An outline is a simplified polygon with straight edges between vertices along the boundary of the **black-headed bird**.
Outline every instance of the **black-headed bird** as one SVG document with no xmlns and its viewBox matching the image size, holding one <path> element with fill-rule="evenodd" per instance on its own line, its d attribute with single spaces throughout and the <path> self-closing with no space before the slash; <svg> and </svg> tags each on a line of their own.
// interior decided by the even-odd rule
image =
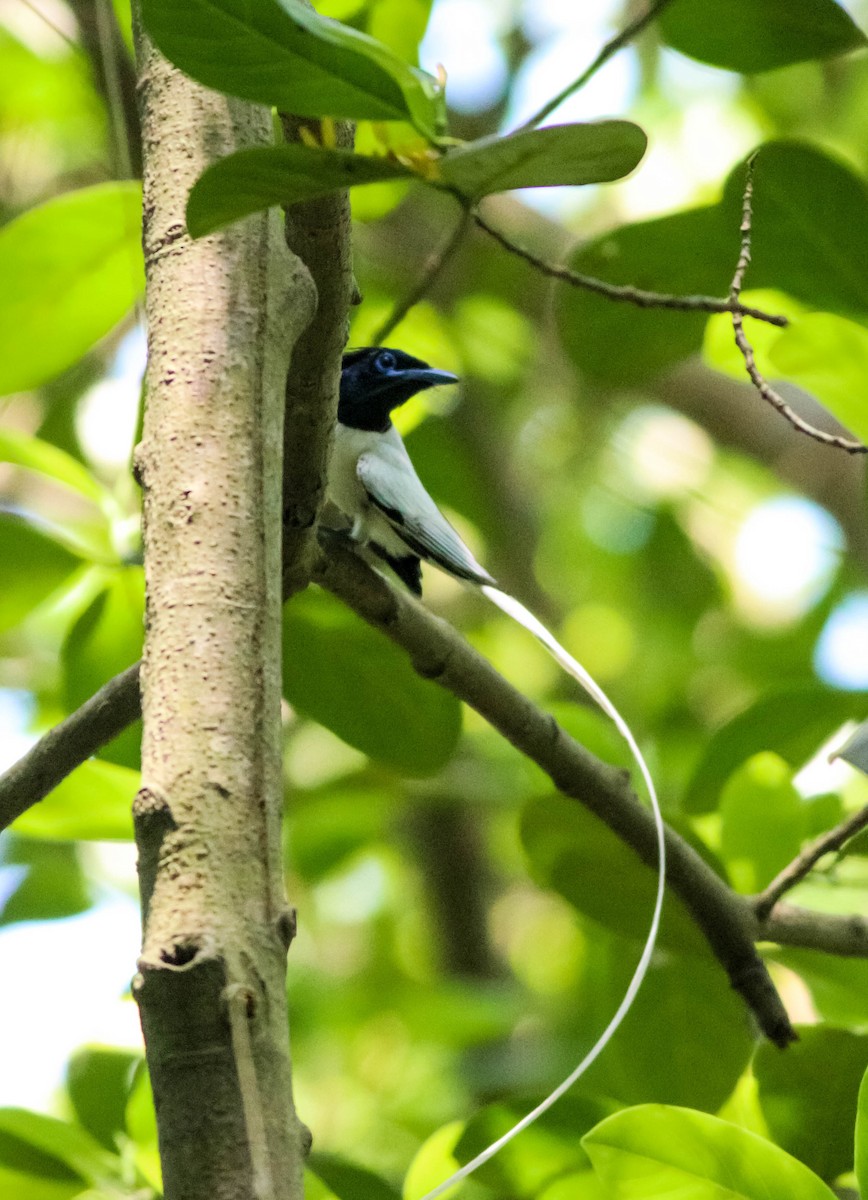
<svg viewBox="0 0 868 1200">
<path fill-rule="evenodd" d="M 347 352 L 343 359 L 337 425 L 328 483 L 329 498 L 352 523 L 350 538 L 374 551 L 417 596 L 422 593 L 420 560 L 431 563 L 459 579 L 476 584 L 495 586 L 495 581 L 479 563 L 434 502 L 418 476 L 401 437 L 391 420 L 391 412 L 421 391 L 438 385 L 458 383 L 456 375 L 436 369 L 398 349 L 365 348 Z"/>
</svg>

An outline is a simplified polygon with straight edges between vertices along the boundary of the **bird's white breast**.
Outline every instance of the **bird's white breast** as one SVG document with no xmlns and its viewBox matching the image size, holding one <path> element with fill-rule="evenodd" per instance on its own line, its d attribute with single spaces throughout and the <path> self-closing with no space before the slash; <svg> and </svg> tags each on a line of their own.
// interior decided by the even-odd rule
<svg viewBox="0 0 868 1200">
<path fill-rule="evenodd" d="M 408 548 L 382 514 L 369 500 L 357 472 L 358 459 L 367 452 L 392 458 L 415 477 L 415 473 L 399 434 L 393 425 L 384 433 L 349 428 L 338 423 L 335 432 L 335 441 L 330 462 L 327 490 L 328 499 L 354 522 L 354 535 L 360 542 L 374 541 L 390 553 L 400 557 L 409 553 Z"/>
</svg>

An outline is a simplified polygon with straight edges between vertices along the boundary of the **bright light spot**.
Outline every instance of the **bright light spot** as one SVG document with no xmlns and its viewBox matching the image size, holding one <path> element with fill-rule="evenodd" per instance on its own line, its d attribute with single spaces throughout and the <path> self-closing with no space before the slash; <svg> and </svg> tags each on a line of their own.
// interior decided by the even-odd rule
<svg viewBox="0 0 868 1200">
<path fill-rule="evenodd" d="M 80 400 L 76 415 L 76 430 L 86 454 L 96 465 L 113 471 L 125 468 L 129 462 L 138 419 L 142 375 L 145 361 L 145 340 L 142 332 L 137 326 L 121 343 L 108 376 L 92 387 Z"/>
<path fill-rule="evenodd" d="M 617 437 L 618 450 L 622 445 L 629 460 L 633 481 L 641 491 L 642 498 L 671 499 L 696 490 L 706 481 L 714 460 L 714 448 L 708 435 L 690 420 L 669 410 L 646 407 L 631 414 L 623 423 Z"/>
<path fill-rule="evenodd" d="M 531 41 L 536 42 L 558 35 L 572 37 L 574 54 L 580 49 L 586 49 L 589 62 L 615 31 L 616 25 L 622 6 L 619 0 L 599 0 L 593 5 L 577 3 L 573 0 L 524 0 L 521 23 L 524 32 Z M 577 76 L 586 64 L 576 64 L 573 74 Z"/>
<path fill-rule="evenodd" d="M 497 6 L 478 0 L 437 0 L 420 48 L 420 63 L 434 75 L 438 64 L 443 64 L 447 72 L 446 96 L 450 106 L 460 112 L 473 112 L 490 108 L 499 100 L 506 86 L 508 75 L 508 64 L 498 38 L 505 25 Z"/>
<path fill-rule="evenodd" d="M 75 42 L 77 34 L 76 23 L 70 7 L 58 0 L 32 0 L 26 5 L 19 0 L 3 0 L 0 4 L 0 24 L 37 56 L 44 59 L 60 59 L 70 54 L 70 47 L 66 39 Z"/>
<path fill-rule="evenodd" d="M 584 64 L 580 63 L 578 47 L 587 44 L 572 37 L 559 37 L 547 41 L 531 52 L 520 68 L 513 85 L 505 126 L 510 129 L 529 118 L 579 74 Z M 544 123 L 548 125 L 618 116 L 624 112 L 630 101 L 637 79 L 635 57 L 629 51 L 612 59 L 582 88 L 567 99 Z"/>
<path fill-rule="evenodd" d="M 868 593 L 862 592 L 850 596 L 837 606 L 830 616 L 819 638 L 814 657 L 815 668 L 823 681 L 839 688 L 857 690 L 868 689 Z"/>
<path fill-rule="evenodd" d="M 804 798 L 841 791 L 852 778 L 854 771 L 845 761 L 836 756 L 856 728 L 856 723 L 852 721 L 846 723 L 829 738 L 793 778 L 793 783 Z"/>
<path fill-rule="evenodd" d="M 70 1055 L 85 1042 L 141 1048 L 141 1034 L 135 1002 L 122 998 L 130 984 L 141 939 L 138 907 L 131 899 L 115 898 L 79 916 L 62 920 L 18 923 L 0 931 L 0 978 L 4 979 L 3 1020 L 0 1024 L 0 1105 L 19 1105 L 49 1112 Z"/>
<path fill-rule="evenodd" d="M 317 906 L 321 914 L 327 919 L 346 924 L 359 924 L 367 921 L 380 912 L 386 903 L 389 887 L 389 881 L 383 863 L 373 856 L 368 854 L 353 867 L 336 878 L 319 885 L 316 891 Z"/>
<path fill-rule="evenodd" d="M 839 526 L 829 514 L 810 501 L 795 497 L 782 497 L 763 502 L 752 509 L 742 524 L 735 541 L 734 553 L 735 583 L 743 605 L 755 619 L 775 622 L 795 618 L 810 608 L 827 587 L 840 555 L 842 538 Z"/>
</svg>

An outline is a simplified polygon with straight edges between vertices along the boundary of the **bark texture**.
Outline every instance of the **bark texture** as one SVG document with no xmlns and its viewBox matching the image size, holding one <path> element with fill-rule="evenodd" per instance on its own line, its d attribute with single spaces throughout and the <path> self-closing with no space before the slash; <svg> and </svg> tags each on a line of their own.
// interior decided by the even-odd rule
<svg viewBox="0 0 868 1200">
<path fill-rule="evenodd" d="M 284 488 L 283 503 L 284 593 L 287 598 L 308 585 L 316 551 L 316 526 L 325 498 L 325 482 L 336 414 L 342 355 L 347 340 L 349 307 L 358 300 L 352 269 L 351 215 L 349 193 L 345 191 L 289 207 L 286 213 L 286 238 L 288 247 L 308 268 L 316 287 L 318 302 L 316 314 L 294 347 L 286 388 L 286 417 L 284 435 Z M 298 141 L 302 125 L 315 137 L 321 136 L 320 122 L 283 116 L 283 129 L 288 142 Z M 348 122 L 336 123 L 336 144 L 343 148 L 353 148 L 354 127 Z"/>
<path fill-rule="evenodd" d="M 146 417 L 136 465 L 143 488 L 147 603 L 142 685 L 144 726 L 142 788 L 134 806 L 144 915 L 143 947 L 134 989 L 139 1003 L 156 1103 L 166 1200 L 290 1200 L 301 1195 L 303 1131 L 293 1109 L 285 991 L 285 955 L 292 923 L 284 900 L 280 851 L 280 507 L 283 387 L 289 354 L 313 310 L 313 288 L 307 272 L 286 250 L 278 217 L 260 214 L 195 243 L 186 234 L 184 208 L 190 185 L 215 157 L 272 140 L 269 111 L 200 88 L 172 67 L 138 34 L 139 83 L 144 154 L 144 237 L 149 335 Z"/>
</svg>

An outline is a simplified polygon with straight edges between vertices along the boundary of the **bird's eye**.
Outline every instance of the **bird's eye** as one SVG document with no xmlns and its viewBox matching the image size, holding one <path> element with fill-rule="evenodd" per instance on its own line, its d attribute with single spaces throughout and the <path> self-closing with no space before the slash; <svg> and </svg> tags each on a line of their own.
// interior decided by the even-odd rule
<svg viewBox="0 0 868 1200">
<path fill-rule="evenodd" d="M 375 360 L 375 365 L 378 370 L 384 373 L 391 371 L 396 367 L 397 363 L 396 357 L 391 351 L 385 350 L 378 355 Z"/>
</svg>

